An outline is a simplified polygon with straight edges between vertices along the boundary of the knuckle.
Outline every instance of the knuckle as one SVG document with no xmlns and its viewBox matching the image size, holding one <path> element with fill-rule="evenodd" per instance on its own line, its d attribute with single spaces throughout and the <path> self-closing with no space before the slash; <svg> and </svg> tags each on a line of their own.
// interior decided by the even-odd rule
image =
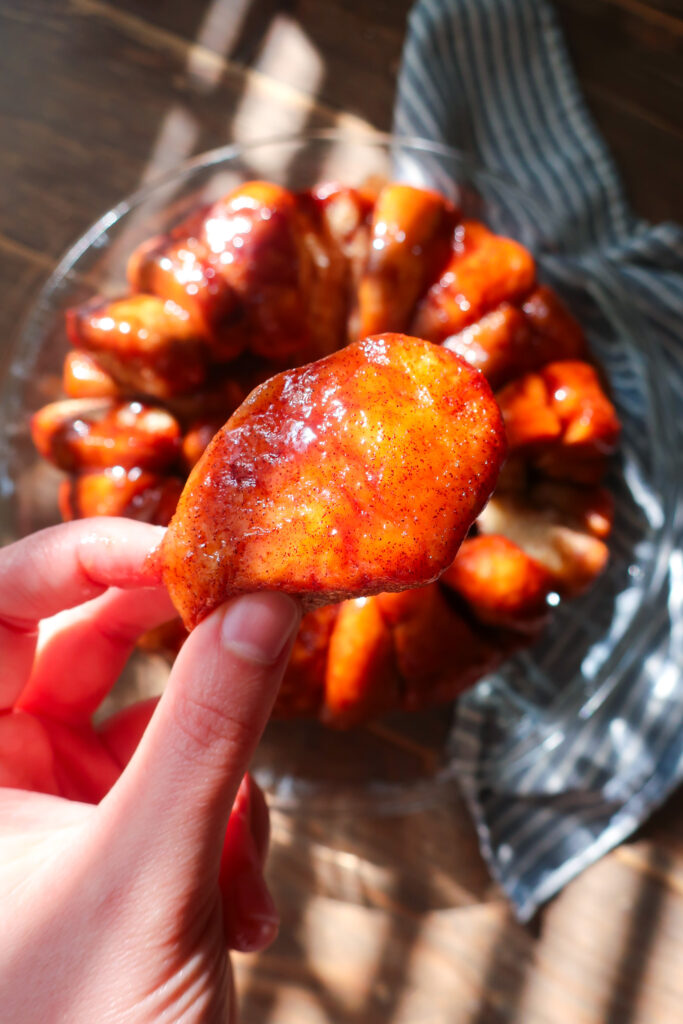
<svg viewBox="0 0 683 1024">
<path fill-rule="evenodd" d="M 239 715 L 235 710 L 215 699 L 183 692 L 174 703 L 174 726 L 173 734 L 183 757 L 206 766 L 223 764 L 248 754 L 258 742 L 261 730 L 258 724 Z"/>
</svg>

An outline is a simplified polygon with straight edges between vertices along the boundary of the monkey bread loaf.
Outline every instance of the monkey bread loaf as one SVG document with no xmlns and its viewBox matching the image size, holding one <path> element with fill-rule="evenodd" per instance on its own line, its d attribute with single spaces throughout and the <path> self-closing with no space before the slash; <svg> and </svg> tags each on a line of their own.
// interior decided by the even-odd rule
<svg viewBox="0 0 683 1024">
<path fill-rule="evenodd" d="M 533 257 L 523 246 L 470 219 L 437 192 L 398 183 L 352 188 L 330 182 L 299 193 L 264 181 L 250 181 L 138 247 L 128 259 L 129 293 L 113 301 L 97 298 L 67 312 L 66 329 L 72 348 L 64 362 L 64 397 L 34 415 L 31 430 L 38 451 L 65 473 L 58 496 L 63 519 L 116 514 L 170 527 L 159 554 L 166 582 L 182 620 L 145 639 L 177 650 L 186 632 L 227 596 L 257 589 L 282 589 L 301 598 L 305 611 L 275 707 L 279 717 L 313 716 L 342 729 L 394 709 L 414 710 L 451 699 L 539 635 L 559 598 L 573 597 L 589 587 L 606 566 L 614 508 L 602 482 L 619 437 L 619 422 L 578 323 L 550 288 L 538 281 Z"/>
</svg>

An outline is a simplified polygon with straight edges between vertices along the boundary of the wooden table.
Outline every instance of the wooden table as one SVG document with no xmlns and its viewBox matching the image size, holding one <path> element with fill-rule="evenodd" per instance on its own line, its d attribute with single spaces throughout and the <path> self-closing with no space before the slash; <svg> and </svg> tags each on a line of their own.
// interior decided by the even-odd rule
<svg viewBox="0 0 683 1024">
<path fill-rule="evenodd" d="M 306 815 L 274 815 L 270 876 L 282 914 L 281 938 L 263 956 L 237 958 L 244 1021 L 289 1024 L 405 1022 L 427 1024 L 671 1024 L 683 1018 L 683 794 L 676 795 L 639 834 L 574 881 L 526 928 L 519 926 L 487 874 L 462 800 L 454 790 L 437 810 L 387 820 L 319 820 Z M 61 252 L 98 214 L 141 183 L 193 153 L 227 141 L 322 126 L 389 128 L 408 0 L 69 0 L 0 0 L 0 326 L 6 339 Z M 637 211 L 654 219 L 683 217 L 680 177 L 683 163 L 683 8 L 678 0 L 561 0 L 559 8 L 587 99 L 617 157 Z M 0 370 L 8 348 L 0 341 Z"/>
</svg>

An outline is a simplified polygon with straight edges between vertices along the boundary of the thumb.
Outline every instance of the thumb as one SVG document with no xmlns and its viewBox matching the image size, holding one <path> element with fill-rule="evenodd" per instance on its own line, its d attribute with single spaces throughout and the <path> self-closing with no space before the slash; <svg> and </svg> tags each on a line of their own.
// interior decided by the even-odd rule
<svg viewBox="0 0 683 1024">
<path fill-rule="evenodd" d="M 179 653 L 165 691 L 127 768 L 100 806 L 100 814 L 115 819 L 101 833 L 116 834 L 119 855 L 121 842 L 126 846 L 139 881 L 148 873 L 158 881 L 160 868 L 168 885 L 170 873 L 191 887 L 199 881 L 217 881 L 223 843 L 230 812 L 242 778 L 267 721 L 282 678 L 300 616 L 299 605 L 286 595 L 272 592 L 249 595 L 234 600 L 214 612 L 195 628 Z"/>
</svg>

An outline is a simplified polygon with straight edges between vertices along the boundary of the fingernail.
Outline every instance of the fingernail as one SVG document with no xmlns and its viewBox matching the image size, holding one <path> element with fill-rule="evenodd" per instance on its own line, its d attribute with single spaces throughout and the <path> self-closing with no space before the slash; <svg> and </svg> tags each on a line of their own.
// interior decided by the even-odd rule
<svg viewBox="0 0 683 1024">
<path fill-rule="evenodd" d="M 222 643 L 248 660 L 264 664 L 272 664 L 277 661 L 298 626 L 300 612 L 299 605 L 288 595 L 276 592 L 265 592 L 237 598 L 225 611 L 222 626 Z"/>
<path fill-rule="evenodd" d="M 279 915 L 264 877 L 262 865 L 250 827 L 248 800 L 237 801 L 231 814 L 223 863 L 221 869 L 224 879 L 222 886 L 227 905 L 228 939 L 231 947 L 242 952 L 254 952 L 265 948 L 276 938 L 279 928 Z"/>
<path fill-rule="evenodd" d="M 263 950 L 273 942 L 277 936 L 279 929 L 279 919 L 264 918 L 260 921 L 255 919 L 246 923 L 236 934 L 234 938 L 234 945 L 236 950 L 243 953 L 258 952 Z"/>
<path fill-rule="evenodd" d="M 261 950 L 276 938 L 279 928 L 279 916 L 267 886 L 261 874 L 247 873 L 242 875 L 237 883 L 234 898 L 237 922 L 239 922 L 234 935 L 234 944 L 242 953 Z"/>
<path fill-rule="evenodd" d="M 249 776 L 245 774 L 240 782 L 231 813 L 233 814 L 237 811 L 242 814 L 247 822 L 249 821 L 251 799 L 250 782 Z"/>
</svg>

